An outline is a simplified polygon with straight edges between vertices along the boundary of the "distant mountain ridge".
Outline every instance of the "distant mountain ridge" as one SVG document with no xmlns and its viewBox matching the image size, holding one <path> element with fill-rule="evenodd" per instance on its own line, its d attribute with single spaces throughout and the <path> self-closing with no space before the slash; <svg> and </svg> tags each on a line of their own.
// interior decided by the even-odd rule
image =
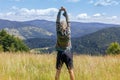
<svg viewBox="0 0 120 80">
<path fill-rule="evenodd" d="M 84 36 L 82 37 L 76 38 L 72 38 L 72 51 L 77 53 L 80 54 L 86 54 L 97 55 L 101 54 L 99 55 L 104 55 L 105 53 L 105 51 L 110 44 L 110 43 L 115 42 L 116 42 L 120 43 L 120 27 L 112 27 L 110 28 L 106 28 L 95 32 Z M 35 38 L 33 39 L 29 39 L 25 41 L 29 47 L 33 48 L 31 49 L 38 48 L 51 47 L 51 48 L 55 47 L 56 39 L 52 39 L 52 38 L 50 39 L 46 38 L 48 39 L 43 38 L 45 39 L 41 38 Z M 51 49 L 50 50 L 51 52 Z M 48 51 L 49 53 L 49 50 Z"/>
<path fill-rule="evenodd" d="M 52 21 L 42 20 L 37 20 L 25 21 L 19 22 L 21 21 L 16 21 L 4 20 L 0 19 L 0 29 L 4 29 L 8 31 L 7 32 L 11 34 L 21 38 L 23 39 L 38 38 L 52 38 L 54 37 L 55 39 L 56 35 L 56 23 Z M 75 22 L 71 22 L 71 30 L 72 34 L 71 32 L 72 37 L 79 37 L 92 33 L 104 28 L 107 28 L 115 26 L 116 27 L 120 25 L 111 24 L 95 23 L 87 23 Z"/>
</svg>

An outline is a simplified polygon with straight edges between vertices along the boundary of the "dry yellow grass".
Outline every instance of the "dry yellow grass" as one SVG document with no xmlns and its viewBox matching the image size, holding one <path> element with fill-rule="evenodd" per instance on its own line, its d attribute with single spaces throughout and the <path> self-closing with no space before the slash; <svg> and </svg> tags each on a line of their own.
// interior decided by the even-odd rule
<svg viewBox="0 0 120 80">
<path fill-rule="evenodd" d="M 55 68 L 56 56 L 55 52 L 54 54 L 29 54 L 21 53 L 23 54 L 17 53 L 0 53 L 0 80 L 54 80 L 54 77 L 56 69 Z M 74 68 L 75 76 L 76 80 L 119 80 L 120 78 L 120 55 L 116 56 L 103 56 L 105 57 L 100 56 L 96 56 L 78 55 L 74 55 Z M 69 75 L 65 66 L 64 64 L 61 74 L 60 79 L 61 80 L 69 80 Z"/>
</svg>

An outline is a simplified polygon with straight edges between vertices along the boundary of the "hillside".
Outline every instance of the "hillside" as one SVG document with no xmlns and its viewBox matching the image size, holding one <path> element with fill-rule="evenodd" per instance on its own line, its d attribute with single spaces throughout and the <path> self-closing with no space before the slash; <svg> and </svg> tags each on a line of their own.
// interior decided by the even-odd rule
<svg viewBox="0 0 120 80">
<path fill-rule="evenodd" d="M 36 48 L 40 48 L 49 47 L 53 47 L 55 45 L 56 41 L 56 39 L 52 38 L 34 38 L 30 39 L 24 40 L 27 45 L 32 49 Z"/>
<path fill-rule="evenodd" d="M 120 27 L 113 27 L 104 29 L 98 31 L 82 37 L 76 38 L 72 38 L 72 51 L 75 52 L 79 53 L 80 54 L 90 54 L 92 55 L 105 54 L 105 51 L 107 47 L 108 47 L 111 42 L 115 42 L 116 41 L 120 43 L 120 32 L 119 34 L 120 30 Z M 32 48 L 37 48 L 50 47 L 54 47 L 56 40 L 57 39 L 51 39 L 53 38 L 47 39 L 49 38 L 45 39 L 47 38 L 42 39 L 44 38 L 38 38 L 36 39 L 29 39 L 25 41 L 28 45 L 29 46 Z"/>
<path fill-rule="evenodd" d="M 90 35 L 82 36 L 84 37 L 74 39 L 73 42 L 74 50 L 80 53 L 86 53 L 95 54 L 96 53 L 97 54 L 102 53 L 100 54 L 105 54 L 105 52 L 106 48 L 110 45 L 109 44 L 116 41 L 120 43 L 120 32 L 119 34 L 120 30 L 120 27 L 113 27 L 111 28 L 103 29 L 94 33 L 88 34 Z"/>
<path fill-rule="evenodd" d="M 56 27 L 55 22 L 51 21 L 43 20 L 39 20 L 23 21 L 24 22 L 14 21 L 4 20 L 0 19 L 0 29 L 4 29 L 9 33 L 16 36 L 21 38 L 23 39 L 38 38 L 54 38 L 56 35 Z M 112 24 L 95 23 L 87 23 L 75 22 L 71 22 L 72 37 L 80 37 L 86 35 L 90 33 L 92 33 L 104 28 L 107 28 L 115 26 L 118 27 L 118 25 Z"/>
</svg>

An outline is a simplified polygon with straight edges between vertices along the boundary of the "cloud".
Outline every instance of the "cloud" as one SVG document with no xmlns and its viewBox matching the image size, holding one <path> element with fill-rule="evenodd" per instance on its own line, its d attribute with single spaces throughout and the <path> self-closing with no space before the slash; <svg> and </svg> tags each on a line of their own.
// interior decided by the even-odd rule
<svg viewBox="0 0 120 80">
<path fill-rule="evenodd" d="M 107 19 L 111 20 L 115 20 L 118 19 L 118 16 L 109 16 L 111 17 L 107 17 Z"/>
<path fill-rule="evenodd" d="M 119 19 L 119 17 L 114 15 L 115 16 L 108 16 L 104 13 L 97 13 L 90 15 L 89 15 L 86 13 L 80 13 L 82 14 L 78 14 L 76 18 L 77 20 L 75 21 L 86 22 L 95 22 L 108 23 L 116 24 L 120 24 Z"/>
<path fill-rule="evenodd" d="M 59 11 L 55 8 L 41 9 L 31 9 L 23 8 L 18 11 L 21 12 L 17 14 L 20 15 L 27 16 L 25 15 L 30 16 L 36 16 L 34 15 L 39 16 L 54 16 L 56 12 L 57 12 Z"/>
<path fill-rule="evenodd" d="M 97 17 L 103 16 L 99 13 L 97 13 L 92 16 Z"/>
<path fill-rule="evenodd" d="M 120 4 L 120 1 L 116 0 L 100 0 L 96 1 L 90 0 L 90 3 L 95 5 L 96 6 L 109 6 L 116 5 Z"/>
<path fill-rule="evenodd" d="M 119 17 L 115 16 L 112 16 L 112 19 L 117 19 Z"/>
<path fill-rule="evenodd" d="M 77 18 L 78 19 L 86 19 L 90 18 L 87 13 L 82 13 L 78 15 Z"/>
<path fill-rule="evenodd" d="M 9 10 L 7 11 L 9 12 L 0 12 L 0 19 L 4 19 L 16 21 L 24 21 L 38 19 L 50 20 L 51 22 L 51 20 L 54 21 L 56 20 L 57 12 L 58 14 L 58 9 L 56 8 L 38 9 L 31 9 L 23 8 L 19 8 L 15 6 L 14 6 Z M 103 13 L 99 13 L 91 14 L 91 15 L 87 13 L 81 13 L 76 16 L 70 13 L 68 13 L 70 20 L 70 21 L 74 21 L 89 22 L 99 22 L 114 23 L 118 23 L 120 24 L 119 20 L 120 16 L 113 15 L 109 16 L 107 14 Z"/>
<path fill-rule="evenodd" d="M 66 0 L 69 2 L 79 2 L 81 0 Z"/>
<path fill-rule="evenodd" d="M 45 19 L 48 20 L 46 19 L 51 20 L 56 18 L 56 15 L 58 11 L 58 9 L 56 8 L 40 9 L 32 9 L 22 8 L 18 8 L 14 6 L 12 7 L 10 12 L 2 13 L 0 13 L 0 18 L 5 19 L 18 20 L 16 21 L 23 20 L 38 19 Z"/>
</svg>

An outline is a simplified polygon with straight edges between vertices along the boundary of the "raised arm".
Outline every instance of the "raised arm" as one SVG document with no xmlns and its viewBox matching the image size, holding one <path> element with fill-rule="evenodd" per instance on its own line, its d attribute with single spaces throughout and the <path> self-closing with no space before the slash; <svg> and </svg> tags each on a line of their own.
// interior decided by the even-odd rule
<svg viewBox="0 0 120 80">
<path fill-rule="evenodd" d="M 69 20 L 68 15 L 66 11 L 66 9 L 63 14 L 65 16 L 67 24 L 68 22 L 69 24 Z"/>
<path fill-rule="evenodd" d="M 57 15 L 56 23 L 60 23 L 60 19 L 61 13 L 61 9 L 59 9 L 59 11 Z"/>
<path fill-rule="evenodd" d="M 68 27 L 70 27 L 69 20 L 69 18 L 67 12 L 65 8 L 63 8 L 64 12 L 63 15 L 66 19 L 66 20 Z"/>
</svg>

